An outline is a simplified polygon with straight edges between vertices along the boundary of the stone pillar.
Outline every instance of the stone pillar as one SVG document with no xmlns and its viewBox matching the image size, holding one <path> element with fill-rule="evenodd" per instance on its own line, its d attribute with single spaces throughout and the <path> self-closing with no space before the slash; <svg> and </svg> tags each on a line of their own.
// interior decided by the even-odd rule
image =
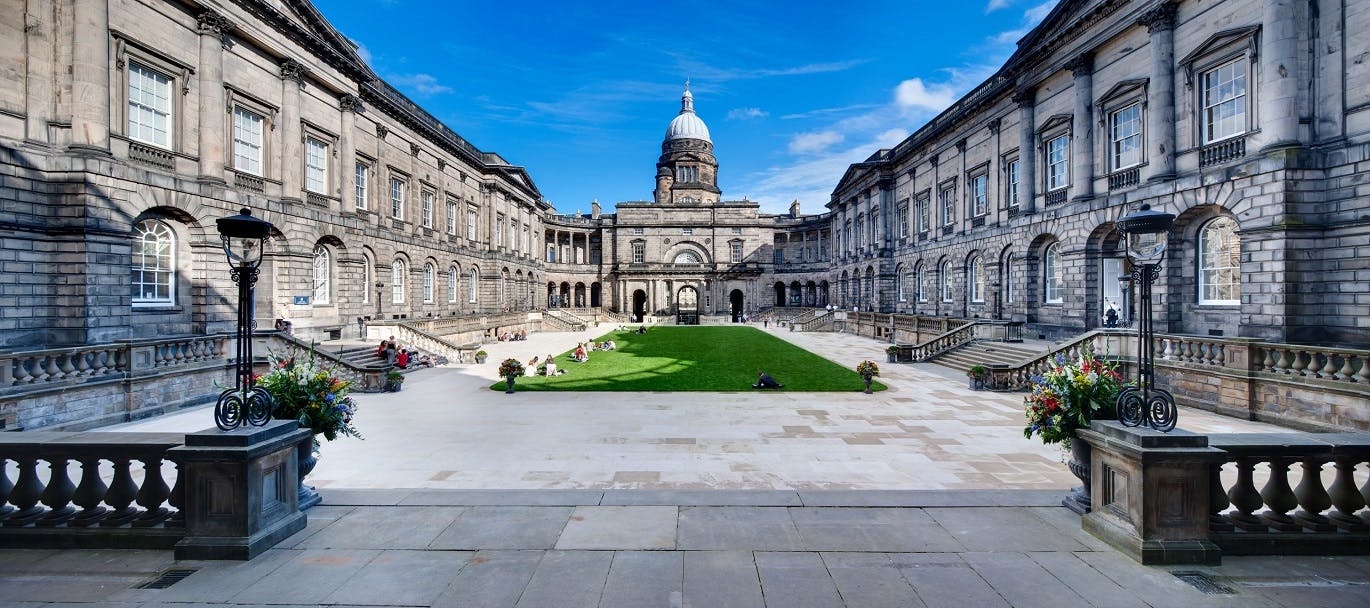
<svg viewBox="0 0 1370 608">
<path fill-rule="evenodd" d="M 1072 169 L 1071 189 L 1074 200 L 1088 200 L 1094 197 L 1094 141 L 1092 113 L 1092 80 L 1093 58 L 1091 54 L 1084 53 L 1067 64 L 1074 77 L 1074 99 L 1072 145 Z"/>
<path fill-rule="evenodd" d="M 186 435 L 185 445 L 168 450 L 184 477 L 186 535 L 177 544 L 175 554 L 178 560 L 233 559 L 250 560 L 306 527 L 306 516 L 298 507 L 298 446 L 311 440 L 309 430 L 299 428 L 297 421 L 270 421 L 265 427 L 244 427 L 226 432 L 215 429 Z"/>
<path fill-rule="evenodd" d="M 1090 447 L 1091 512 L 1082 517 L 1081 528 L 1143 564 L 1219 564 L 1222 552 L 1209 538 L 1209 497 L 1212 468 L 1226 460 L 1224 451 L 1208 446 L 1208 437 L 1181 430 L 1163 433 L 1143 427 L 1129 428 L 1116 421 L 1094 421 L 1089 428 L 1078 430 L 1076 441 L 1086 441 Z"/>
<path fill-rule="evenodd" d="M 1265 143 L 1263 150 L 1297 147 L 1301 145 L 1299 134 L 1298 97 L 1299 85 L 1298 46 L 1298 27 L 1303 20 L 1295 18 L 1298 11 L 1293 0 L 1268 0 L 1262 3 L 1263 11 L 1261 38 L 1261 51 L 1258 64 L 1260 69 L 1259 124 Z M 1248 118 L 1249 123 L 1256 122 Z M 1250 124 L 1251 129 L 1257 124 Z"/>
<path fill-rule="evenodd" d="M 1148 181 L 1163 181 L 1175 178 L 1176 121 L 1175 117 L 1174 28 L 1176 5 L 1167 1 L 1143 15 L 1137 23 L 1147 26 L 1150 36 L 1151 78 L 1146 102 L 1148 121 L 1145 139 L 1147 146 L 1147 161 L 1150 166 Z"/>
<path fill-rule="evenodd" d="M 288 58 L 280 61 L 280 75 L 282 79 L 282 105 L 280 115 L 281 144 L 280 148 L 278 169 L 280 173 L 282 185 L 282 198 L 288 200 L 300 200 L 303 195 L 303 137 L 300 116 L 300 91 L 304 86 L 304 80 L 307 69 L 301 64 L 293 59 Z M 417 192 L 416 184 L 410 184 L 409 188 Z"/>
<path fill-rule="evenodd" d="M 72 15 L 73 38 L 71 76 L 72 90 L 71 147 L 108 155 L 111 116 L 110 93 L 109 0 L 75 0 Z"/>
<path fill-rule="evenodd" d="M 229 35 L 236 28 L 233 23 L 215 11 L 208 10 L 198 15 L 199 47 L 199 60 L 197 70 L 199 180 L 224 183 L 225 151 L 225 135 L 228 129 L 223 82 L 223 51 L 231 46 Z"/>
<path fill-rule="evenodd" d="M 1033 89 L 1025 88 L 1020 90 L 1013 96 L 1013 101 L 1019 105 L 1020 112 L 1019 163 L 1019 212 L 1025 215 L 1035 212 L 1035 190 L 1037 174 L 1036 164 L 1035 93 Z"/>
<path fill-rule="evenodd" d="M 355 212 L 356 159 L 354 135 L 355 121 L 356 114 L 364 110 L 360 100 L 356 95 L 348 93 L 343 95 L 338 99 L 341 112 L 341 126 L 339 140 L 339 160 L 337 164 L 339 174 L 341 210 L 345 212 Z"/>
<path fill-rule="evenodd" d="M 47 144 L 51 143 L 50 123 L 53 118 L 54 83 L 53 78 L 55 49 L 52 38 L 57 33 L 55 20 L 45 18 L 53 12 L 51 2 L 46 14 L 20 13 L 24 21 L 26 56 L 24 61 L 25 73 L 24 87 L 26 96 L 25 100 L 26 138 L 31 141 Z"/>
</svg>

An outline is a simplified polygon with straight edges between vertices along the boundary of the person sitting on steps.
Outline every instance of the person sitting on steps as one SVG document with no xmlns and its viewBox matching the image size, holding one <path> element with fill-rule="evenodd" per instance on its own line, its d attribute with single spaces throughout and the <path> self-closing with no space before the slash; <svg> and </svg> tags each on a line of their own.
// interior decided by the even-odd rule
<svg viewBox="0 0 1370 608">
<path fill-rule="evenodd" d="M 770 376 L 763 371 L 758 371 L 759 376 L 756 384 L 752 385 L 753 388 L 758 389 L 776 388 L 775 389 L 783 388 L 783 385 L 779 384 Z"/>
</svg>

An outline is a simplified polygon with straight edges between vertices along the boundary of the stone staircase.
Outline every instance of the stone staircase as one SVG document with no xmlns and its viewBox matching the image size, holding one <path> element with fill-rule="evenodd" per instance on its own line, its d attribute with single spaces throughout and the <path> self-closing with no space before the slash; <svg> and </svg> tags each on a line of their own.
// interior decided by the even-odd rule
<svg viewBox="0 0 1370 608">
<path fill-rule="evenodd" d="M 1030 341 L 1023 343 L 1008 343 L 993 341 L 974 341 L 931 357 L 926 361 L 967 373 L 974 365 L 1016 365 L 1026 360 L 1044 354 L 1049 348 L 1051 343 L 1043 341 Z"/>
<path fill-rule="evenodd" d="M 335 355 L 348 364 L 358 367 L 385 367 L 385 359 L 376 356 L 377 344 L 343 343 L 320 344 L 317 348 L 321 351 L 326 351 Z M 404 375 L 425 367 L 412 365 L 405 369 L 398 370 Z M 421 357 L 425 354 L 433 354 L 418 348 Z M 405 345 L 410 349 L 417 348 L 411 345 Z"/>
</svg>

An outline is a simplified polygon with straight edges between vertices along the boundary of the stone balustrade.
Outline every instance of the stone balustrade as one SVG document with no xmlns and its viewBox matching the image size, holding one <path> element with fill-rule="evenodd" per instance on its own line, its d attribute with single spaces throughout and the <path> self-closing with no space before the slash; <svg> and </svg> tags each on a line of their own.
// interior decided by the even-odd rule
<svg viewBox="0 0 1370 608">
<path fill-rule="evenodd" d="M 910 357 L 913 362 L 923 361 L 931 357 L 974 340 L 976 336 L 976 327 L 977 323 L 971 322 L 946 332 L 932 339 L 912 347 Z"/>
<path fill-rule="evenodd" d="M 0 544 L 7 546 L 170 548 L 184 535 L 184 518 L 180 513 L 186 499 L 178 462 L 168 452 L 184 443 L 185 435 L 170 433 L 40 432 L 0 433 Z M 102 468 L 112 471 L 112 476 L 103 475 Z M 9 471 L 16 471 L 16 479 L 10 480 Z"/>
<path fill-rule="evenodd" d="M 1254 360 L 1260 370 L 1268 373 L 1317 379 L 1326 381 L 1370 385 L 1370 352 L 1326 347 L 1257 343 L 1252 345 Z"/>
<path fill-rule="evenodd" d="M 452 363 L 469 363 L 474 361 L 474 352 L 479 348 L 475 347 L 463 347 L 452 343 L 440 337 L 431 334 L 407 323 L 398 323 L 396 331 L 397 338 L 402 342 L 413 345 L 424 351 L 447 358 Z"/>
</svg>

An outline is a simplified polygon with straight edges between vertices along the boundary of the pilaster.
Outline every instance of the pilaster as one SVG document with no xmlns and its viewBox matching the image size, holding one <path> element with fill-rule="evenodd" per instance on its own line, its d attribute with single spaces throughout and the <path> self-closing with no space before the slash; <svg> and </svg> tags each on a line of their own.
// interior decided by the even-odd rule
<svg viewBox="0 0 1370 608">
<path fill-rule="evenodd" d="M 1145 139 L 1149 169 L 1148 181 L 1161 181 L 1173 179 L 1176 175 L 1175 162 L 1176 136 L 1175 111 L 1175 86 L 1174 31 L 1176 4 L 1166 2 L 1142 15 L 1137 24 L 1147 26 L 1150 35 L 1149 46 L 1151 65 L 1151 77 L 1148 87 L 1146 104 L 1148 121 Z"/>
<path fill-rule="evenodd" d="M 225 151 L 225 135 L 228 125 L 225 116 L 227 111 L 223 80 L 223 51 L 231 46 L 230 34 L 236 27 L 232 22 L 213 10 L 207 10 L 197 17 L 199 37 L 199 59 L 197 71 L 199 180 L 224 183 Z"/>
<path fill-rule="evenodd" d="M 1088 200 L 1094 197 L 1094 122 L 1092 118 L 1093 82 L 1093 55 L 1085 53 L 1072 60 L 1066 67 L 1071 70 L 1074 77 L 1073 89 L 1074 97 L 1072 146 L 1072 161 L 1073 166 L 1071 184 L 1074 200 Z"/>
<path fill-rule="evenodd" d="M 110 113 L 110 46 L 108 41 L 109 23 L 109 0 L 75 0 L 72 14 L 73 36 L 71 76 L 72 90 L 71 147 L 105 155 L 109 155 Z"/>
<path fill-rule="evenodd" d="M 1022 88 L 1013 96 L 1013 100 L 1019 107 L 1020 118 L 1019 123 L 1020 130 L 1019 137 L 1019 201 L 1020 212 L 1025 215 L 1035 212 L 1036 204 L 1035 200 L 1037 175 L 1036 162 L 1035 92 L 1032 88 Z"/>
</svg>

